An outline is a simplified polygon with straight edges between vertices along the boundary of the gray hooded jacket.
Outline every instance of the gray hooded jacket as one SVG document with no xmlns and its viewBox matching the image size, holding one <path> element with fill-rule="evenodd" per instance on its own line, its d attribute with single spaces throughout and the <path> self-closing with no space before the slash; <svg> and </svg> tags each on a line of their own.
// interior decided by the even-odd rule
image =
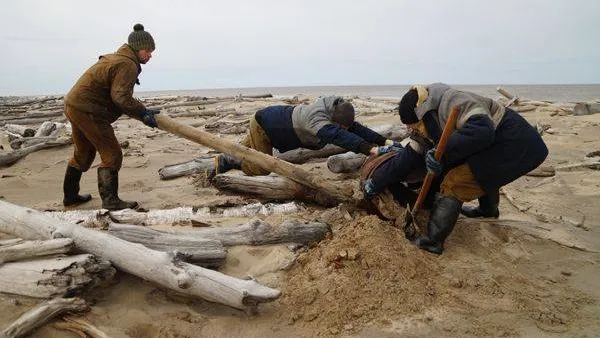
<svg viewBox="0 0 600 338">
<path fill-rule="evenodd" d="M 461 107 L 457 122 L 456 128 L 459 129 L 464 125 L 469 118 L 475 115 L 482 114 L 489 116 L 493 123 L 495 129 L 504 116 L 505 108 L 493 100 L 470 92 L 464 92 L 454 89 L 443 83 L 435 83 L 427 86 L 428 93 L 428 97 L 422 105 L 416 108 L 416 115 L 420 121 L 426 113 L 431 110 L 436 110 L 440 128 L 443 129 L 453 107 L 457 105 Z"/>
<path fill-rule="evenodd" d="M 309 146 L 318 146 L 320 141 L 316 133 L 323 127 L 329 124 L 333 124 L 332 117 L 334 100 L 340 97 L 336 96 L 329 96 L 317 99 L 314 104 L 306 105 L 299 105 L 294 108 L 292 115 L 292 123 L 295 133 L 303 144 Z"/>
</svg>

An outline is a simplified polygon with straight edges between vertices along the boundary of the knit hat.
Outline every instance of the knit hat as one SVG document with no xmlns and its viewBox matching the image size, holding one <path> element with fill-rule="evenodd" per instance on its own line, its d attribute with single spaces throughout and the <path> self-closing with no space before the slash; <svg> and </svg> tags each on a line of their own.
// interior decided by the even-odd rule
<svg viewBox="0 0 600 338">
<path fill-rule="evenodd" d="M 344 126 L 348 127 L 352 125 L 355 119 L 355 111 L 353 105 L 349 102 L 341 98 L 334 100 L 334 107 L 332 115 L 332 121 Z"/>
<path fill-rule="evenodd" d="M 129 34 L 128 39 L 128 45 L 135 51 L 144 50 L 155 51 L 155 43 L 153 38 L 150 33 L 144 30 L 144 26 L 138 23 L 133 26 L 134 31 Z"/>
<path fill-rule="evenodd" d="M 417 123 L 419 120 L 416 114 L 415 110 L 419 97 L 417 89 L 413 88 L 406 93 L 402 98 L 399 104 L 399 112 L 402 123 L 406 124 L 410 124 Z"/>
</svg>

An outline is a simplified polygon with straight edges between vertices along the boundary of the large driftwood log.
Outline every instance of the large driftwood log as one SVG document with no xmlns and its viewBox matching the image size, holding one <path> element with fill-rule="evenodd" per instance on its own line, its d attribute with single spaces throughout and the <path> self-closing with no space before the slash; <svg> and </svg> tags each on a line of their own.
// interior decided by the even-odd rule
<svg viewBox="0 0 600 338">
<path fill-rule="evenodd" d="M 30 147 L 20 149 L 4 154 L 0 154 L 0 167 L 8 166 L 16 162 L 22 158 L 33 152 L 43 149 L 71 144 L 73 139 L 67 138 L 62 138 L 56 140 L 34 145 Z"/>
<path fill-rule="evenodd" d="M 281 153 L 275 150 L 274 151 L 274 156 L 291 163 L 299 164 L 304 163 L 313 158 L 325 158 L 334 155 L 347 152 L 347 150 L 337 146 L 330 144 L 319 150 L 312 150 L 301 148 Z M 397 140 L 401 140 L 408 137 L 409 132 L 405 125 L 401 124 L 386 124 L 372 127 L 372 130 L 377 132 L 388 139 Z"/>
<path fill-rule="evenodd" d="M 47 239 L 61 237 L 72 238 L 77 248 L 82 251 L 92 253 L 113 263 L 115 267 L 139 277 L 156 283 L 166 288 L 194 297 L 204 298 L 209 301 L 218 302 L 240 309 L 254 309 L 259 303 L 272 301 L 280 297 L 280 291 L 263 286 L 253 280 L 243 280 L 228 276 L 221 273 L 183 262 L 174 254 L 156 251 L 143 246 L 125 241 L 108 234 L 53 219 L 43 215 L 35 210 L 19 206 L 0 200 L 0 231 L 27 239 Z"/>
<path fill-rule="evenodd" d="M 109 227 L 109 233 L 124 240 L 134 243 L 138 243 L 155 250 L 167 252 L 176 250 L 184 255 L 183 260 L 192 263 L 203 266 L 216 267 L 220 266 L 226 258 L 227 253 L 220 241 L 216 240 L 201 238 L 191 238 L 186 236 L 182 236 L 176 233 L 157 230 L 137 225 L 121 224 L 112 223 Z"/>
<path fill-rule="evenodd" d="M 220 174 L 213 177 L 212 184 L 219 189 L 248 194 L 270 200 L 300 200 L 312 202 L 325 206 L 333 206 L 337 204 L 337 200 L 329 198 L 328 194 L 323 194 L 319 191 L 315 190 L 283 177 L 275 175 L 263 176 L 252 176 L 225 174 Z"/>
<path fill-rule="evenodd" d="M 24 137 L 31 137 L 35 135 L 35 129 L 29 128 L 25 126 L 14 124 L 6 124 L 5 127 L 8 131 L 13 133 L 18 134 Z"/>
<path fill-rule="evenodd" d="M 0 246 L 0 263 L 15 261 L 36 257 L 67 253 L 74 247 L 73 240 L 66 238 L 61 238 L 44 241 L 26 241 L 12 245 L 6 245 Z"/>
<path fill-rule="evenodd" d="M 358 171 L 364 162 L 367 156 L 363 154 L 358 154 L 351 152 L 345 152 L 347 153 L 338 154 L 330 156 L 327 160 L 327 166 L 329 170 L 335 173 L 347 173 L 354 172 Z"/>
<path fill-rule="evenodd" d="M 68 295 L 78 292 L 82 289 L 92 287 L 103 281 L 108 280 L 114 275 L 115 271 L 109 261 L 102 261 L 89 254 L 82 254 L 78 255 L 7 263 L 0 266 L 0 292 L 15 294 L 38 298 L 49 298 Z"/>
<path fill-rule="evenodd" d="M 240 206 L 224 208 L 210 207 L 206 206 L 197 208 L 193 207 L 179 207 L 171 209 L 167 209 L 151 210 L 147 212 L 143 212 L 130 209 L 126 209 L 117 211 L 109 211 L 104 209 L 96 210 L 84 210 L 50 211 L 44 212 L 43 214 L 56 219 L 83 226 L 89 228 L 103 228 L 108 226 L 111 221 L 113 222 L 140 225 L 147 225 L 174 226 L 179 225 L 196 227 L 199 226 L 206 226 L 205 218 L 232 217 L 250 217 L 258 214 L 267 216 L 274 214 L 285 214 L 294 213 L 302 210 L 303 208 L 295 202 L 281 204 L 267 203 L 266 204 L 256 203 Z"/>
<path fill-rule="evenodd" d="M 159 128 L 198 143 L 215 149 L 261 167 L 261 168 L 271 171 L 317 190 L 323 191 L 339 201 L 348 201 L 352 200 L 353 190 L 348 186 L 334 185 L 321 177 L 310 172 L 302 168 L 255 150 L 214 135 L 205 131 L 198 129 L 179 123 L 164 114 L 158 114 L 156 118 Z"/>
<path fill-rule="evenodd" d="M 212 157 L 210 158 L 200 158 L 196 159 L 186 162 L 172 165 L 168 165 L 162 168 L 158 171 L 160 179 L 164 180 L 200 173 L 214 169 L 214 158 Z"/>
<path fill-rule="evenodd" d="M 53 325 L 56 329 L 70 331 L 75 333 L 82 337 L 89 338 L 110 338 L 108 335 L 90 323 L 81 318 L 76 317 L 72 316 L 64 316 L 62 322 L 58 322 Z"/>
<path fill-rule="evenodd" d="M 235 226 L 219 228 L 200 228 L 194 231 L 160 231 L 137 226 L 117 224 L 112 224 L 109 229 L 110 233 L 122 238 L 128 239 L 136 239 L 144 236 L 149 239 L 159 233 L 162 240 L 163 236 L 174 242 L 191 241 L 199 239 L 210 239 L 220 241 L 224 246 L 247 245 L 259 245 L 285 243 L 295 243 L 306 244 L 321 241 L 330 231 L 328 224 L 317 222 L 306 222 L 295 220 L 287 220 L 279 225 L 272 225 L 259 219 L 256 219 L 249 222 Z"/>
<path fill-rule="evenodd" d="M 79 298 L 55 298 L 39 305 L 22 315 L 14 322 L 2 332 L 1 338 L 15 338 L 28 336 L 31 333 L 36 329 L 42 326 L 56 317 L 66 313 L 75 312 L 84 312 L 89 310 L 89 308 L 84 300 Z"/>
</svg>

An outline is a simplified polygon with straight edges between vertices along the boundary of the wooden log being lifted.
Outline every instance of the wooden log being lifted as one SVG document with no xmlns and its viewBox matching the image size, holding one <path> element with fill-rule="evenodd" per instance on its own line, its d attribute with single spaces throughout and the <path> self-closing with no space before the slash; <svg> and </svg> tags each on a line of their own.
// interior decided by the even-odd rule
<svg viewBox="0 0 600 338">
<path fill-rule="evenodd" d="M 256 165 L 266 170 L 271 171 L 317 190 L 321 191 L 340 201 L 348 201 L 352 200 L 353 190 L 348 186 L 334 185 L 300 167 L 236 143 L 233 143 L 223 138 L 216 136 L 204 131 L 179 123 L 164 114 L 158 114 L 156 118 L 159 128 L 190 140 L 233 156 Z"/>
<path fill-rule="evenodd" d="M 79 298 L 55 298 L 39 305 L 22 315 L 14 322 L 5 329 L 0 336 L 0 338 L 11 338 L 26 337 L 36 329 L 42 326 L 56 317 L 66 313 L 79 312 L 84 312 L 89 310 L 89 308 L 84 300 Z"/>
<path fill-rule="evenodd" d="M 295 182 L 284 177 L 274 175 L 264 176 L 251 176 L 227 174 L 219 174 L 214 177 L 212 184 L 219 189 L 237 192 L 239 193 L 248 194 L 269 200 L 301 200 L 311 202 L 325 206 L 334 206 L 337 204 L 335 199 L 331 199 L 328 195 Z"/>
<path fill-rule="evenodd" d="M 46 239 L 64 237 L 73 239 L 77 249 L 94 254 L 109 261 L 119 269 L 183 294 L 225 304 L 235 308 L 253 310 L 259 303 L 272 301 L 280 297 L 280 291 L 263 286 L 253 280 L 243 280 L 239 279 L 183 262 L 173 253 L 158 252 L 140 245 L 125 241 L 108 234 L 53 219 L 43 215 L 35 210 L 19 206 L 0 200 L 0 231 L 26 239 Z M 0 272 L 0 277 L 6 275 Z"/>
<path fill-rule="evenodd" d="M 320 241 L 331 231 L 327 224 L 318 222 L 306 222 L 295 220 L 287 220 L 279 225 L 272 225 L 259 219 L 255 219 L 249 222 L 235 226 L 219 228 L 201 228 L 194 231 L 176 231 L 167 232 L 138 226 L 119 224 L 110 224 L 109 233 L 126 240 L 151 246 L 156 244 L 158 238 L 163 244 L 175 247 L 185 243 L 191 244 L 199 240 L 215 240 L 221 242 L 224 246 L 277 244 L 282 243 L 294 243 L 307 244 Z"/>
</svg>

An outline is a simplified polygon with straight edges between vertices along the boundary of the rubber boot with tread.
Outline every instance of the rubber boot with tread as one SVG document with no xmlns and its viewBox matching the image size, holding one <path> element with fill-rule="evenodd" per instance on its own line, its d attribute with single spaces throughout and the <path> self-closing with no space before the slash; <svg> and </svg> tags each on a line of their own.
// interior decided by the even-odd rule
<svg viewBox="0 0 600 338">
<path fill-rule="evenodd" d="M 87 202 L 92 198 L 90 194 L 79 195 L 80 187 L 80 181 L 82 174 L 80 170 L 76 168 L 71 166 L 67 166 L 64 179 L 63 188 L 64 195 L 63 202 L 63 206 L 73 206 Z"/>
<path fill-rule="evenodd" d="M 102 208 L 110 210 L 120 210 L 129 208 L 133 209 L 137 207 L 138 203 L 134 201 L 124 201 L 119 198 L 118 193 L 118 187 L 119 183 L 118 176 L 118 170 L 107 168 L 98 168 L 98 187 L 102 201 Z"/>
</svg>

